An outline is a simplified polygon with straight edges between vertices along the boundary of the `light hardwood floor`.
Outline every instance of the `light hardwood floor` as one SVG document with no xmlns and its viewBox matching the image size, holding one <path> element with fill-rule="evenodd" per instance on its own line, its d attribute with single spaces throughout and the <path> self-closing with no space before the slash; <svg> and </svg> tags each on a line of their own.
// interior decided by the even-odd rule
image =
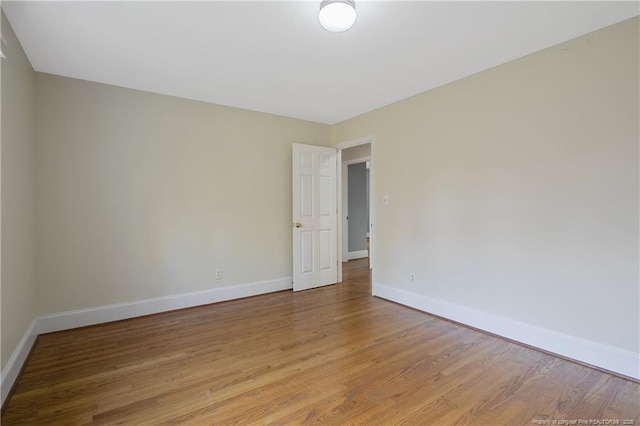
<svg viewBox="0 0 640 426">
<path fill-rule="evenodd" d="M 345 269 L 345 283 L 295 294 L 288 291 L 45 335 L 41 336 L 2 414 L 2 424 L 153 424 L 164 423 L 215 424 L 363 424 L 372 425 L 535 424 L 534 420 L 610 420 L 640 425 L 640 385 L 617 377 L 506 341 L 387 301 L 370 296 L 370 280 L 365 260 L 349 262 Z"/>
</svg>

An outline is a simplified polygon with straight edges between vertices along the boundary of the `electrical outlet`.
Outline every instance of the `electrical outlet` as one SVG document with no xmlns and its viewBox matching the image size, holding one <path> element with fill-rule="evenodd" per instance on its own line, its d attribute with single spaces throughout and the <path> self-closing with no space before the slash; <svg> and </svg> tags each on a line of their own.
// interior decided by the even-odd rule
<svg viewBox="0 0 640 426">
<path fill-rule="evenodd" d="M 414 274 L 416 273 L 411 273 L 411 282 L 415 282 L 416 275 Z"/>
<path fill-rule="evenodd" d="M 216 280 L 218 280 L 222 279 L 222 271 L 221 269 L 217 269 L 215 274 Z"/>
</svg>

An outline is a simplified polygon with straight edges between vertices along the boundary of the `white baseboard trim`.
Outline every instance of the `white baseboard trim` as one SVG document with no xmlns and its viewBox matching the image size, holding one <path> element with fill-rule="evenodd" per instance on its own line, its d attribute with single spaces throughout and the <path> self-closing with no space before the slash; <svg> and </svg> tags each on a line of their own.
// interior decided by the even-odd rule
<svg viewBox="0 0 640 426">
<path fill-rule="evenodd" d="M 284 290 L 292 289 L 292 277 L 286 277 L 277 279 L 186 293 L 96 307 L 40 316 L 37 319 L 37 333 L 41 334 L 92 325 L 152 314 L 247 297 Z"/>
<path fill-rule="evenodd" d="M 237 299 L 284 290 L 291 290 L 293 286 L 291 277 L 284 277 L 271 280 L 179 294 L 110 305 L 40 316 L 34 319 L 11 356 L 1 374 L 1 390 L 2 403 L 3 405 L 24 364 L 39 333 L 40 334 L 114 321 L 186 308 Z"/>
<path fill-rule="evenodd" d="M 640 354 L 630 351 L 593 341 L 573 336 L 503 317 L 428 297 L 408 291 L 395 288 L 377 283 L 373 283 L 373 295 L 410 307 L 464 324 L 568 358 L 582 362 L 640 380 Z"/>
<path fill-rule="evenodd" d="M 17 346 L 1 373 L 1 400 L 0 405 L 4 403 L 25 362 L 38 334 L 46 333 L 109 322 L 157 313 L 236 299 L 279 291 L 292 289 L 292 277 L 283 278 L 193 292 L 97 307 L 39 316 L 34 319 Z"/>
<path fill-rule="evenodd" d="M 347 260 L 351 260 L 369 257 L 368 256 L 368 250 L 361 250 L 357 251 L 349 252 L 347 254 Z"/>
<path fill-rule="evenodd" d="M 37 337 L 37 321 L 35 318 L 29 326 L 12 354 L 0 374 L 0 406 L 4 405 L 5 401 L 23 366 Z"/>
</svg>

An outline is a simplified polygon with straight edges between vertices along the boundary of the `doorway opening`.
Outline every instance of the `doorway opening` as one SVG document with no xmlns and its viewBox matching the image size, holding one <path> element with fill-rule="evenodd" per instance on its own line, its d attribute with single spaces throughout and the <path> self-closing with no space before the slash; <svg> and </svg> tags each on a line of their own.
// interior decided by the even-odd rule
<svg viewBox="0 0 640 426">
<path fill-rule="evenodd" d="M 342 234 L 343 262 L 369 257 L 370 219 L 369 197 L 370 175 L 370 156 L 367 157 L 352 159 L 342 161 L 342 196 L 343 202 L 342 219 L 343 223 Z M 350 149 L 343 151 L 343 156 L 348 155 Z"/>
<path fill-rule="evenodd" d="M 373 224 L 372 192 L 373 138 L 369 137 L 358 140 L 337 145 L 339 162 L 338 167 L 338 189 L 340 193 L 338 200 L 338 237 L 340 241 L 339 248 L 339 258 L 342 263 L 343 267 L 338 269 L 339 275 L 338 281 L 349 279 L 346 273 L 346 262 L 357 262 L 360 267 L 364 263 L 370 271 L 373 266 L 373 249 L 374 245 Z"/>
</svg>

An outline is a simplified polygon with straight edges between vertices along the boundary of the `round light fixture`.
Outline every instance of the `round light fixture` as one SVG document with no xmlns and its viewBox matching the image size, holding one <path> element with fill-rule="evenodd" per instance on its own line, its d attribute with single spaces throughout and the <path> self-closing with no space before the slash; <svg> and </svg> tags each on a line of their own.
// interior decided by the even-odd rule
<svg viewBox="0 0 640 426">
<path fill-rule="evenodd" d="M 356 20 L 355 0 L 323 0 L 320 5 L 319 20 L 320 24 L 328 31 L 337 33 L 346 31 L 352 27 Z"/>
</svg>

